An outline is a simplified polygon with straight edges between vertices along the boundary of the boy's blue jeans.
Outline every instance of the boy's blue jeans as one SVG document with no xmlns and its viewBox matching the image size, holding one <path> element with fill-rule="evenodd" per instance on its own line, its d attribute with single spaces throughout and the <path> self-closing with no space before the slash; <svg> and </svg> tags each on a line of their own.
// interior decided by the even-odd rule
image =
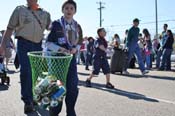
<svg viewBox="0 0 175 116">
<path fill-rule="evenodd" d="M 41 45 L 41 41 L 40 43 L 34 43 L 30 41 L 23 39 L 18 39 L 17 44 L 17 52 L 19 60 L 20 66 L 20 75 L 21 91 L 21 98 L 24 102 L 26 104 L 31 104 L 33 102 L 32 85 L 32 77 L 31 68 L 29 60 L 29 57 L 27 55 L 28 52 L 35 51 L 42 51 Z"/>
<path fill-rule="evenodd" d="M 74 55 L 71 61 L 68 72 L 67 78 L 66 89 L 67 89 L 65 101 L 66 105 L 66 108 L 67 116 L 76 116 L 76 113 L 74 107 L 75 109 L 76 100 L 77 102 L 78 92 L 78 81 L 77 66 L 76 59 L 75 55 Z M 50 114 L 57 116 L 61 111 L 63 102 L 62 104 L 62 102 L 56 107 L 50 107 L 50 112 L 49 110 Z"/>
</svg>

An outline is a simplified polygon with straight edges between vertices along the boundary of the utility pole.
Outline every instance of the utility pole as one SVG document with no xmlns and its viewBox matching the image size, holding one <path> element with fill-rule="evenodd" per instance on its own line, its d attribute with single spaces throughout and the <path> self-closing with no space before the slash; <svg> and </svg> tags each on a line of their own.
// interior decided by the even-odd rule
<svg viewBox="0 0 175 116">
<path fill-rule="evenodd" d="M 102 9 L 106 8 L 105 7 L 101 5 L 105 3 L 102 3 L 101 1 L 96 3 L 99 4 L 99 8 L 98 9 L 100 12 L 100 27 L 102 27 L 102 20 L 103 22 L 102 17 Z"/>
<path fill-rule="evenodd" d="M 157 0 L 155 0 L 155 12 L 156 18 L 155 16 L 156 20 L 156 37 L 158 37 L 158 19 L 157 6 Z"/>
</svg>

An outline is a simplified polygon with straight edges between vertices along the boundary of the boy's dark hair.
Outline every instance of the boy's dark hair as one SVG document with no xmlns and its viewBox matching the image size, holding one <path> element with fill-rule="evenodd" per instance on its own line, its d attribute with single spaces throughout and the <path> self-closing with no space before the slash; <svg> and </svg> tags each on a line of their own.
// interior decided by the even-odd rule
<svg viewBox="0 0 175 116">
<path fill-rule="evenodd" d="M 119 36 L 116 32 L 116 34 L 114 34 L 114 38 L 119 38 Z"/>
<path fill-rule="evenodd" d="M 168 27 L 168 24 L 164 24 L 165 27 Z"/>
<path fill-rule="evenodd" d="M 62 6 L 62 11 L 64 9 L 65 5 L 70 4 L 72 4 L 74 7 L 76 12 L 77 8 L 77 5 L 75 1 L 73 0 L 68 0 L 64 2 Z"/>
<path fill-rule="evenodd" d="M 142 33 L 139 33 L 139 37 L 142 37 Z"/>
<path fill-rule="evenodd" d="M 150 36 L 150 34 L 147 28 L 144 28 L 143 30 L 143 34 L 144 33 L 146 37 Z"/>
<path fill-rule="evenodd" d="M 173 38 L 173 34 L 171 30 L 167 30 L 168 33 L 169 31 L 170 35 L 168 35 L 172 38 Z"/>
<path fill-rule="evenodd" d="M 97 31 L 98 36 L 100 32 L 106 29 L 102 28 L 99 28 Z"/>
<path fill-rule="evenodd" d="M 90 39 L 94 40 L 94 38 L 92 37 L 88 37 L 88 41 L 92 40 Z"/>
<path fill-rule="evenodd" d="M 136 18 L 132 21 L 134 22 L 138 22 L 138 24 L 140 20 L 137 18 Z"/>
</svg>

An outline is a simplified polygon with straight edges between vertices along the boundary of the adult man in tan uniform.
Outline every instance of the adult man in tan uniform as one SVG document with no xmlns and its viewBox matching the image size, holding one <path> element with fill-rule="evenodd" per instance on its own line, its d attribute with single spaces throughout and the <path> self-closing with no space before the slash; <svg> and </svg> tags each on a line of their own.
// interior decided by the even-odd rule
<svg viewBox="0 0 175 116">
<path fill-rule="evenodd" d="M 3 39 L 1 43 L 0 51 L 1 55 L 4 51 L 6 41 L 10 38 L 14 30 L 15 32 L 15 36 L 17 39 L 17 52 L 19 60 L 20 66 L 20 72 L 21 92 L 21 98 L 23 101 L 25 105 L 24 106 L 24 113 L 29 113 L 34 111 L 33 103 L 32 86 L 32 82 L 31 69 L 28 56 L 27 55 L 28 52 L 35 51 L 40 51 L 42 50 L 41 43 L 42 45 L 43 34 L 44 30 L 49 28 L 50 22 L 51 24 L 50 14 L 39 7 L 38 3 L 37 5 L 38 0 L 27 0 L 27 6 L 22 5 L 16 7 L 11 16 L 8 24 L 7 29 L 3 37 Z"/>
</svg>

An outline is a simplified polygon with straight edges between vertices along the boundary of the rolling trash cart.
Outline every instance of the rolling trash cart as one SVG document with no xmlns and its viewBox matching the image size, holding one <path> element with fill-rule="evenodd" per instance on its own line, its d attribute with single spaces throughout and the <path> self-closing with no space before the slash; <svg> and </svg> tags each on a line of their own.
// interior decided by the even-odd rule
<svg viewBox="0 0 175 116">
<path fill-rule="evenodd" d="M 67 75 L 69 67 L 72 57 L 72 55 L 70 54 L 55 52 L 50 52 L 36 51 L 34 52 L 29 52 L 28 54 L 31 66 L 32 76 L 32 84 L 33 96 L 34 102 L 36 102 L 41 108 L 45 109 L 49 107 L 54 107 L 58 106 L 59 102 L 61 102 L 66 94 L 66 87 Z"/>
<path fill-rule="evenodd" d="M 11 77 L 7 76 L 7 70 L 6 70 L 3 62 L 4 60 L 4 56 L 1 56 L 0 54 L 0 73 L 1 83 L 3 86 L 6 82 L 7 85 L 10 85 L 10 78 Z"/>
<path fill-rule="evenodd" d="M 124 66 L 124 65 L 128 65 L 126 63 L 127 59 L 127 55 L 125 54 L 127 54 L 126 50 L 117 48 L 118 49 L 114 49 L 114 54 L 112 56 L 110 64 L 110 70 L 113 75 L 115 72 L 120 72 L 122 74 Z"/>
</svg>

